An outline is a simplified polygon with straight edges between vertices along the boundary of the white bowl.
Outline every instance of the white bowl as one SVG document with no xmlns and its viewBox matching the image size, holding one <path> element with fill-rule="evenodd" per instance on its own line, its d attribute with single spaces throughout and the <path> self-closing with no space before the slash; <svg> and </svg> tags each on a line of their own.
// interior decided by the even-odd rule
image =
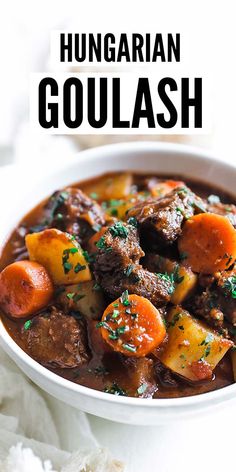
<svg viewBox="0 0 236 472">
<path fill-rule="evenodd" d="M 236 168 L 218 160 L 209 155 L 205 151 L 185 146 L 167 143 L 141 142 L 118 144 L 95 148 L 79 153 L 76 162 L 72 165 L 65 166 L 65 170 L 57 171 L 47 177 L 38 181 L 35 175 L 32 183 L 30 177 L 21 170 L 21 177 L 14 181 L 14 192 L 10 181 L 4 195 L 4 200 L 7 204 L 6 208 L 2 204 L 1 213 L 1 224 L 0 247 L 4 244 L 6 238 L 22 217 L 41 200 L 60 187 L 109 171 L 122 170 L 134 170 L 152 173 L 178 174 L 182 177 L 186 176 L 212 183 L 230 192 L 234 192 L 236 173 Z M 8 334 L 2 323 L 0 323 L 0 342 L 3 348 L 29 378 L 46 391 L 61 400 L 86 412 L 114 421 L 132 424 L 149 425 L 169 423 L 180 419 L 189 418 L 198 414 L 221 406 L 222 402 L 233 401 L 236 396 L 236 384 L 211 392 L 190 397 L 173 399 L 145 399 L 131 398 L 111 395 L 84 387 L 64 379 L 48 370 L 35 361 L 18 346 Z"/>
</svg>

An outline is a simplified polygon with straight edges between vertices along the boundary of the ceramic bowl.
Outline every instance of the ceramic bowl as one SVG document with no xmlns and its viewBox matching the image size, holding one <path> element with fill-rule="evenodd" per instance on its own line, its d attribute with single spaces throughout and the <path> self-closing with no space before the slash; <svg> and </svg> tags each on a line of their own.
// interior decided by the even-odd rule
<svg viewBox="0 0 236 472">
<path fill-rule="evenodd" d="M 78 153 L 78 157 L 73 164 L 65 165 L 64 169 L 52 172 L 46 177 L 33 175 L 33 167 L 29 170 L 12 168 L 10 174 L 10 181 L 5 183 L 4 195 L 0 192 L 1 200 L 8 205 L 1 204 L 1 224 L 0 247 L 2 247 L 6 239 L 22 217 L 41 200 L 60 187 L 110 171 L 125 170 L 153 173 L 179 174 L 181 178 L 188 177 L 211 183 L 233 193 L 235 192 L 236 168 L 213 157 L 203 150 L 175 144 L 148 142 L 137 143 L 125 143 L 99 147 Z M 7 332 L 2 323 L 0 323 L 0 342 L 2 347 L 30 379 L 43 389 L 58 399 L 91 414 L 118 422 L 147 425 L 164 424 L 197 416 L 201 413 L 221 407 L 223 402 L 235 401 L 236 395 L 236 383 L 219 390 L 199 395 L 184 398 L 164 399 L 144 399 L 116 396 L 97 391 L 71 382 L 49 371 L 26 354 L 13 340 Z M 10 183 L 14 180 L 14 186 Z"/>
</svg>

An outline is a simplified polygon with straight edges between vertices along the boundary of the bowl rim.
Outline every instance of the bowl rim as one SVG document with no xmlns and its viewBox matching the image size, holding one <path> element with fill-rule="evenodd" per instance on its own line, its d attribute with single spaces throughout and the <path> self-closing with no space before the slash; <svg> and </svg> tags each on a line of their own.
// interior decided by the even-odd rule
<svg viewBox="0 0 236 472">
<path fill-rule="evenodd" d="M 186 397 L 168 398 L 140 398 L 115 395 L 108 394 L 73 382 L 62 377 L 43 366 L 31 357 L 15 342 L 6 329 L 0 318 L 0 343 L 4 349 L 9 355 L 14 354 L 14 360 L 17 364 L 16 358 L 20 360 L 19 365 L 26 364 L 29 368 L 37 373 L 49 382 L 68 391 L 90 398 L 125 406 L 134 407 L 141 406 L 150 409 L 156 408 L 165 409 L 170 408 L 178 409 L 208 403 L 216 404 L 235 397 L 236 391 L 236 383 L 222 388 L 201 394 Z M 84 150 L 78 152 L 78 159 L 72 163 L 70 162 L 64 169 L 69 169 L 77 166 L 82 158 L 93 159 L 99 155 L 108 155 L 115 158 L 115 153 L 132 153 L 136 151 L 153 151 L 166 153 L 173 153 L 179 155 L 189 155 L 203 161 L 211 160 L 223 169 L 226 168 L 230 171 L 236 173 L 236 165 L 224 161 L 213 153 L 203 148 L 178 143 L 151 141 L 132 141 L 127 142 L 108 144 Z M 63 168 L 47 174 L 46 179 L 50 179 L 54 175 L 62 174 Z M 22 166 L 17 165 L 8 167 L 20 168 L 22 173 Z"/>
</svg>

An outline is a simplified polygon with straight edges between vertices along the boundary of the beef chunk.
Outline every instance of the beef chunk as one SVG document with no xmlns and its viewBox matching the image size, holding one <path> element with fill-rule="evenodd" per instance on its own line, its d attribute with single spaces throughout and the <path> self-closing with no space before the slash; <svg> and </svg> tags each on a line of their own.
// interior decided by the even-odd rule
<svg viewBox="0 0 236 472">
<path fill-rule="evenodd" d="M 225 321 L 227 321 L 236 326 L 236 297 L 236 285 L 235 268 L 231 271 L 225 271 L 221 273 L 216 273 L 214 279 L 213 283 L 211 279 L 211 284 L 207 286 L 203 292 L 195 296 L 191 303 L 192 312 L 198 316 L 205 318 L 207 322 L 217 327 L 223 326 Z"/>
<path fill-rule="evenodd" d="M 176 389 L 179 385 L 177 380 L 176 379 L 174 374 L 162 364 L 160 360 L 156 359 L 155 362 L 155 369 L 158 380 L 158 383 L 165 387 L 170 388 Z"/>
<path fill-rule="evenodd" d="M 48 208 L 51 217 L 50 226 L 75 234 L 79 242 L 82 242 L 94 234 L 99 228 L 105 224 L 104 212 L 98 203 L 93 200 L 83 193 L 80 189 L 71 187 L 73 188 L 67 188 L 63 191 L 57 191 L 51 198 Z"/>
<path fill-rule="evenodd" d="M 145 255 L 139 244 L 137 229 L 131 225 L 118 222 L 107 230 L 98 243 L 98 251 L 96 255 L 94 266 L 94 273 L 97 281 L 108 295 L 112 298 L 116 298 L 120 296 L 123 291 L 127 290 L 131 293 L 143 296 L 149 299 L 155 305 L 159 307 L 164 305 L 169 301 L 172 288 L 171 282 L 156 275 L 146 270 L 139 264 L 139 259 Z"/>
<path fill-rule="evenodd" d="M 181 225 L 186 218 L 190 217 L 196 212 L 200 212 L 205 211 L 204 203 L 200 198 L 196 196 L 188 189 L 184 187 L 183 189 L 175 189 L 164 197 L 156 198 L 149 198 L 143 202 L 137 204 L 127 212 L 127 221 L 131 217 L 137 218 L 136 219 L 141 232 L 141 237 L 146 243 L 146 245 L 159 249 L 165 247 L 174 243 L 181 233 Z"/>
<path fill-rule="evenodd" d="M 145 357 L 143 358 L 125 358 L 124 356 L 123 361 L 126 371 L 126 381 L 128 384 L 130 390 L 140 397 L 145 398 L 152 397 L 157 389 L 157 383 L 156 385 L 155 375 L 154 364 L 153 360 Z"/>
<path fill-rule="evenodd" d="M 225 216 L 229 219 L 233 226 L 236 228 L 236 206 L 233 204 L 226 204 L 222 203 L 219 201 L 220 202 L 212 203 L 208 204 L 207 209 L 208 212 L 215 213 L 220 215 Z"/>
<path fill-rule="evenodd" d="M 65 315 L 54 306 L 50 311 L 39 315 L 33 318 L 31 327 L 26 330 L 23 329 L 21 334 L 22 340 L 26 345 L 28 353 L 36 360 L 42 364 L 49 367 L 71 368 L 80 366 L 89 360 L 90 354 L 88 349 L 85 329 L 84 325 L 71 316 Z"/>
</svg>

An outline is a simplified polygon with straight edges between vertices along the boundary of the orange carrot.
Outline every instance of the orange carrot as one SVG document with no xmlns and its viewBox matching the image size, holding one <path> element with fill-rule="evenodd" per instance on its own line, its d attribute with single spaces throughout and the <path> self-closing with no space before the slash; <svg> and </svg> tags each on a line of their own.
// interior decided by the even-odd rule
<svg viewBox="0 0 236 472">
<path fill-rule="evenodd" d="M 46 306 L 51 300 L 53 293 L 53 285 L 49 276 L 45 268 L 41 265 L 35 262 L 24 260 L 9 264 L 0 274 L 0 305 L 5 313 L 15 318 L 22 318 L 33 315 L 38 311 Z"/>
<path fill-rule="evenodd" d="M 165 326 L 160 313 L 152 304 L 148 299 L 134 294 L 128 295 L 128 291 L 125 291 L 120 298 L 116 300 L 107 307 L 103 314 L 102 320 L 96 326 L 101 329 L 102 337 L 114 350 L 121 353 L 126 356 L 143 357 L 153 351 L 157 346 L 161 344 L 165 337 L 166 333 Z"/>
<path fill-rule="evenodd" d="M 223 216 L 211 213 L 204 213 L 194 216 L 185 222 L 181 236 L 178 242 L 179 253 L 184 255 L 184 262 L 191 267 L 193 271 L 209 274 L 213 273 L 219 270 L 226 270 L 236 259 L 236 231 L 233 226 L 227 218 Z"/>
<path fill-rule="evenodd" d="M 160 197 L 164 196 L 169 193 L 175 188 L 180 187 L 185 187 L 185 186 L 184 182 L 180 181 L 170 180 L 165 180 L 167 181 L 160 182 L 155 185 L 151 188 L 151 195 L 155 197 Z"/>
<path fill-rule="evenodd" d="M 104 234 L 108 227 L 104 226 L 89 239 L 88 244 L 88 248 L 91 253 L 97 252 L 98 248 L 97 248 L 96 244 Z"/>
</svg>

